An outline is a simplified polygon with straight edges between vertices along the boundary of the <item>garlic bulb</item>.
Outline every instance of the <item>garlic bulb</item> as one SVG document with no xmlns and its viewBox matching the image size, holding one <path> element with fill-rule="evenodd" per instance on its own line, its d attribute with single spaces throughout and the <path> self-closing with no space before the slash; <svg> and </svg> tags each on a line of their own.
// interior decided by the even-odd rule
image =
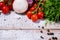
<svg viewBox="0 0 60 40">
<path fill-rule="evenodd" d="M 0 2 L 3 2 L 5 0 L 0 0 Z"/>
<path fill-rule="evenodd" d="M 25 0 L 15 0 L 13 4 L 13 8 L 15 12 L 20 13 L 24 13 L 28 8 L 28 2 Z"/>
</svg>

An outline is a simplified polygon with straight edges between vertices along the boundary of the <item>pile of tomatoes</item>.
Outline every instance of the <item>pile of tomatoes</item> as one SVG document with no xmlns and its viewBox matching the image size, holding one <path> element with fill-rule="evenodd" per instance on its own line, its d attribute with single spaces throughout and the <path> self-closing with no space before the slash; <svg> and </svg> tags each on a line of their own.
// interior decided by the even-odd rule
<svg viewBox="0 0 60 40">
<path fill-rule="evenodd" d="M 26 14 L 28 18 L 32 20 L 34 22 L 35 22 L 39 19 L 43 19 L 44 17 L 44 12 L 42 10 L 44 9 L 42 7 L 36 8 L 38 4 L 35 3 L 30 9 L 27 13 L 28 14 Z M 35 11 L 37 8 L 37 12 Z"/>
<path fill-rule="evenodd" d="M 0 11 L 1 9 L 3 14 L 8 14 L 10 11 L 11 10 L 13 9 L 12 6 L 14 0 L 4 0 L 0 2 Z"/>
</svg>

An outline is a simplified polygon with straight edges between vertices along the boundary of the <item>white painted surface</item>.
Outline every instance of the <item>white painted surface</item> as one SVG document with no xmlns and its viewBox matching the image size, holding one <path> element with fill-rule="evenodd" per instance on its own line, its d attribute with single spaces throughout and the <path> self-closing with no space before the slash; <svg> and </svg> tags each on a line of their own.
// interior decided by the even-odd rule
<svg viewBox="0 0 60 40">
<path fill-rule="evenodd" d="M 0 40 L 39 40 L 40 39 L 39 35 L 40 35 L 38 31 L 28 30 L 30 31 L 26 30 L 12 30 L 6 31 L 8 30 L 4 30 L 0 31 Z"/>
<path fill-rule="evenodd" d="M 56 23 L 48 24 L 49 25 L 45 26 L 45 20 L 38 20 L 37 22 L 33 22 L 29 19 L 28 19 L 26 15 L 16 14 L 15 12 L 11 11 L 12 12 L 8 15 L 3 15 L 5 14 L 1 13 L 0 18 L 0 29 L 5 29 L 3 28 L 8 29 L 16 29 L 25 28 L 29 29 L 27 28 L 32 29 L 39 29 L 38 25 L 39 27 L 40 25 L 40 29 L 43 25 L 45 28 L 51 29 L 49 28 L 60 28 L 60 23 Z M 4 22 L 4 20 L 5 20 L 5 21 Z"/>
<path fill-rule="evenodd" d="M 51 38 L 52 40 L 52 37 L 57 37 L 58 39 L 59 40 L 60 40 L 60 31 L 59 33 L 60 30 L 54 30 L 50 32 L 54 32 L 54 35 L 47 35 L 47 31 L 45 30 L 43 30 L 43 34 L 42 32 L 41 34 L 39 30 L 0 30 L 0 40 L 47 40 Z M 45 39 L 43 39 L 39 36 L 41 36 Z"/>
<path fill-rule="evenodd" d="M 44 20 L 40 20 L 40 21 L 35 23 L 30 20 L 25 16 L 27 15 L 20 15 L 22 14 L 19 15 L 14 12 L 11 11 L 11 14 L 7 15 L 1 14 L 0 17 L 0 29 L 18 29 L 22 28 L 23 29 L 25 28 L 30 29 L 38 29 L 42 27 L 43 26 L 45 26 L 45 28 L 45 29 L 48 28 L 48 29 L 59 28 L 60 29 L 60 23 L 56 23 L 48 24 L 46 27 L 45 24 L 45 21 Z M 50 31 L 54 33 L 55 34 L 51 36 L 52 35 L 48 36 L 50 35 L 47 35 L 47 31 L 45 31 L 47 30 L 43 30 L 43 33 L 40 33 L 40 30 L 4 30 L 0 30 L 0 40 L 47 40 L 50 38 L 52 38 L 52 36 L 54 36 L 58 38 L 58 40 L 60 40 L 60 30 L 59 30 L 52 30 Z M 39 36 L 43 36 L 45 38 L 43 39 Z M 38 27 L 39 26 L 41 27 Z"/>
<path fill-rule="evenodd" d="M 26 27 L 31 28 L 39 28 L 37 26 L 41 24 L 39 23 L 34 23 L 25 16 L 27 15 L 19 15 L 14 12 L 12 12 L 8 15 L 1 14 L 0 17 L 0 27 L 8 28 L 9 26 L 9 28 L 13 27 L 20 28 L 28 28 Z M 3 20 L 6 19 L 6 21 Z"/>
</svg>

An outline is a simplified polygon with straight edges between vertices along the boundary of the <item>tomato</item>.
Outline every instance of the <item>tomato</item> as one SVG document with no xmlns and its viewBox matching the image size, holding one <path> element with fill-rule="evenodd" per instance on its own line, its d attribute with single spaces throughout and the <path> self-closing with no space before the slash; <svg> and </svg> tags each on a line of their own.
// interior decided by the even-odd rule
<svg viewBox="0 0 60 40">
<path fill-rule="evenodd" d="M 8 6 L 4 6 L 2 9 L 2 13 L 7 14 L 9 11 L 9 7 Z"/>
<path fill-rule="evenodd" d="M 38 18 L 41 19 L 44 17 L 44 13 L 42 12 L 38 12 Z"/>
<path fill-rule="evenodd" d="M 4 2 L 0 2 L 0 8 L 1 10 L 4 5 L 5 7 L 5 3 Z"/>
<path fill-rule="evenodd" d="M 35 7 L 33 7 L 29 9 L 31 10 L 29 11 L 34 11 L 35 9 Z"/>
<path fill-rule="evenodd" d="M 9 4 L 8 2 L 8 6 L 11 11 L 13 8 L 13 4 L 14 0 L 12 0 Z"/>
<path fill-rule="evenodd" d="M 40 0 L 35 0 L 37 2 Z"/>
<path fill-rule="evenodd" d="M 36 3 L 32 6 L 36 7 L 38 5 Z"/>
<path fill-rule="evenodd" d="M 12 4 L 14 1 L 15 0 L 12 0 Z"/>
<path fill-rule="evenodd" d="M 34 11 L 36 9 L 37 5 L 36 2 L 30 9 L 30 11 Z"/>
<path fill-rule="evenodd" d="M 12 5 L 8 5 L 9 9 L 12 10 Z"/>
<path fill-rule="evenodd" d="M 32 21 L 34 22 L 38 20 L 38 18 L 37 14 L 35 14 L 31 16 Z"/>
<path fill-rule="evenodd" d="M 4 0 L 5 3 L 9 2 L 7 1 L 9 0 Z"/>
<path fill-rule="evenodd" d="M 32 13 L 33 12 L 29 11 L 27 12 L 27 16 L 30 20 L 31 19 Z"/>
<path fill-rule="evenodd" d="M 39 11 L 43 10 L 42 9 L 42 7 L 38 8 Z"/>
<path fill-rule="evenodd" d="M 9 3 L 8 6 L 11 11 L 13 8 L 13 7 L 12 3 Z"/>
</svg>

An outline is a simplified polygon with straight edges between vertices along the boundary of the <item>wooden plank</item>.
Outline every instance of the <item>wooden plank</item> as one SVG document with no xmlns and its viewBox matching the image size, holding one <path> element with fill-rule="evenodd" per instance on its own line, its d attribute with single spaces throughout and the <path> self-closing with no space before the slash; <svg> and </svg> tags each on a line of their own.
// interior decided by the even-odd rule
<svg viewBox="0 0 60 40">
<path fill-rule="evenodd" d="M 34 28 L 36 29 L 32 28 L 0 28 L 0 30 L 49 30 L 47 29 L 52 30 L 60 30 L 60 28 L 53 28 L 49 29 L 49 28 L 44 29 L 40 28 Z"/>
<path fill-rule="evenodd" d="M 25 16 L 27 15 L 20 15 L 22 14 L 19 15 L 12 11 L 11 12 L 9 15 L 4 15 L 3 12 L 0 16 L 0 29 L 10 29 L 8 30 L 14 29 L 12 30 L 18 29 L 16 30 L 25 29 L 38 29 L 38 30 L 42 28 L 43 25 L 45 29 L 60 29 L 60 23 L 54 23 L 50 24 L 48 23 L 47 27 L 45 24 L 46 21 L 44 20 L 38 20 L 37 22 L 33 22 L 29 19 Z"/>
<path fill-rule="evenodd" d="M 47 35 L 48 31 L 47 33 L 47 30 L 43 30 L 42 29 L 43 33 L 39 32 L 42 30 L 0 30 L 0 40 L 28 40 L 26 39 L 31 40 L 48 40 L 53 38 L 51 37 L 57 37 L 58 39 L 59 40 L 60 40 L 60 30 L 50 30 L 51 33 L 54 33 L 54 35 Z M 8 35 L 9 35 L 9 36 L 8 37 Z M 41 38 L 41 36 L 42 36 L 42 37 Z"/>
</svg>

